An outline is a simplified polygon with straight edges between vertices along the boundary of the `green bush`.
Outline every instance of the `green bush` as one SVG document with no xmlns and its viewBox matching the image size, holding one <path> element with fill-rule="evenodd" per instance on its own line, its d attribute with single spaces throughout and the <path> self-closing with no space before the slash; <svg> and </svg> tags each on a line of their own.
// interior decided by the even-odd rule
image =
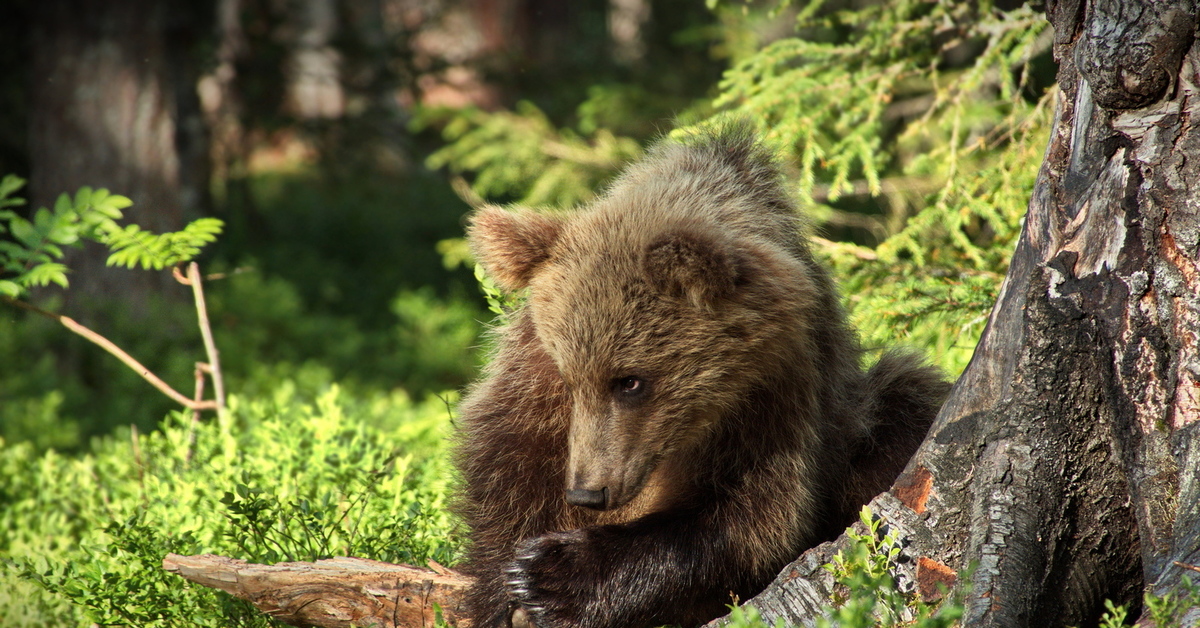
<svg viewBox="0 0 1200 628">
<path fill-rule="evenodd" d="M 860 521 L 865 531 L 859 534 L 853 527 L 845 531 L 850 543 L 848 551 L 840 551 L 824 569 L 833 574 L 836 583 L 832 606 L 828 610 L 829 619 L 823 618 L 817 621 L 818 628 L 895 628 L 901 626 L 916 628 L 949 628 L 958 624 L 964 610 L 960 594 L 934 604 L 927 604 L 914 592 L 901 592 L 893 576 L 902 550 L 896 531 L 888 531 L 884 521 L 874 515 L 869 507 L 864 506 L 860 514 Z"/>
<path fill-rule="evenodd" d="M 352 317 L 312 310 L 289 281 L 251 270 L 206 283 L 209 311 L 228 389 L 249 399 L 273 393 L 283 380 L 291 380 L 301 398 L 312 400 L 336 381 L 352 394 L 381 394 L 400 389 L 417 396 L 460 388 L 474 376 L 481 356 L 477 348 L 483 324 L 491 318 L 480 296 L 439 297 L 430 289 L 404 290 L 394 296 L 390 326 L 368 328 Z M 31 441 L 40 451 L 52 446 L 62 451 L 79 451 L 93 438 L 133 424 L 145 432 L 154 429 L 160 418 L 177 407 L 113 357 L 54 322 L 0 303 L 0 437 L 11 443 Z M 107 323 L 100 331 L 185 394 L 192 389 L 194 363 L 204 355 L 191 304 L 153 297 L 146 305 L 150 324 L 121 315 L 121 303 L 110 303 L 98 309 L 97 319 Z"/>
<path fill-rule="evenodd" d="M 66 326 L 74 321 L 54 316 L 58 299 L 46 298 L 48 310 L 36 308 L 28 300 L 32 290 L 53 284 L 66 289 L 69 270 L 62 261 L 67 247 L 80 247 L 89 240 L 109 249 L 108 265 L 158 270 L 183 264 L 198 255 L 203 246 L 214 241 L 223 223 L 213 218 L 198 219 L 177 232 L 153 234 L 134 224 L 118 224 L 131 200 L 102 189 L 80 188 L 73 197 L 62 193 L 51 208 L 41 207 L 24 217 L 11 208 L 24 206 L 25 200 L 14 195 L 26 183 L 20 178 L 9 174 L 0 180 L 0 237 L 0 273 L 0 306 L 10 311 L 20 307 L 24 316 L 31 310 Z M 103 355 L 98 348 L 70 334 L 56 324 L 29 320 L 29 328 L 20 330 L 22 319 L 5 317 L 0 320 L 0 352 L 5 370 L 12 372 L 0 386 L 1 408 L 0 437 L 28 439 L 41 447 L 77 447 L 81 426 L 61 418 L 60 409 L 69 402 L 94 403 L 86 378 L 62 377 L 62 361 L 78 365 Z M 178 330 L 180 307 L 166 314 L 152 306 L 133 322 L 118 312 L 128 304 L 114 302 L 100 305 L 91 312 L 95 321 L 121 321 L 131 337 L 143 338 L 142 329 L 148 319 L 156 321 L 155 333 L 147 338 L 168 361 L 181 355 L 170 350 Z M 134 379 L 138 374 L 118 369 L 125 378 Z M 60 350 L 48 355 L 47 347 Z M 72 354 L 79 357 L 55 360 Z M 100 381 L 111 381 L 106 375 Z"/>
<path fill-rule="evenodd" d="M 111 355 L 53 321 L 0 302 L 0 437 L 11 443 L 32 439 L 40 448 L 55 447 L 63 451 L 78 451 L 92 438 L 132 424 L 148 432 L 169 410 L 179 407 Z M 205 359 L 193 307 L 186 303 L 152 299 L 146 303 L 145 315 L 154 325 L 129 317 L 119 303 L 108 303 L 94 310 L 100 331 L 176 388 L 191 394 L 195 362 Z M 56 298 L 40 303 L 45 309 L 58 310 Z M 187 287 L 179 286 L 180 292 L 187 294 Z"/>
<path fill-rule="evenodd" d="M 231 389 L 251 395 L 270 391 L 279 376 L 297 368 L 324 370 L 331 380 L 353 390 L 383 390 L 402 389 L 416 395 L 453 390 L 466 384 L 477 370 L 479 359 L 477 348 L 483 324 L 491 318 L 480 297 L 455 294 L 441 298 L 430 288 L 404 289 L 391 299 L 391 322 L 383 328 L 366 327 L 353 317 L 317 311 L 307 305 L 291 282 L 254 271 L 236 274 L 221 282 L 211 282 L 209 300 L 216 341 L 222 349 L 222 360 Z M 308 394 L 319 392 L 322 388 L 304 387 Z"/>
<path fill-rule="evenodd" d="M 292 285 L 307 311 L 346 317 L 362 328 L 383 329 L 393 324 L 387 307 L 398 292 L 438 285 L 438 295 L 446 298 L 454 289 L 469 290 L 473 288 L 469 273 L 447 269 L 435 248 L 436 241 L 462 234 L 462 217 L 470 208 L 456 196 L 444 178 L 414 166 L 412 173 L 398 174 L 369 169 L 332 174 L 309 166 L 258 172 L 248 182 L 252 206 L 229 210 L 227 232 L 213 247 L 215 257 L 228 263 L 258 268 L 264 276 L 280 278 Z"/>
<path fill-rule="evenodd" d="M 219 419 L 194 423 L 188 413 L 173 413 L 156 433 L 125 430 L 96 442 L 92 453 L 73 458 L 36 450 L 31 443 L 0 443 L 0 554 L 7 558 L 0 574 L 0 626 L 117 624 L 140 626 L 268 626 L 261 614 L 204 587 L 192 587 L 160 568 L 166 552 L 189 554 L 212 552 L 260 562 L 312 560 L 341 554 L 422 565 L 429 558 L 452 565 L 460 543 L 446 505 L 450 472 L 444 445 L 450 418 L 443 399 L 414 403 L 401 393 L 352 398 L 334 387 L 311 404 L 297 401 L 294 386 L 286 382 L 273 393 L 254 400 L 232 395 L 228 412 Z"/>
<path fill-rule="evenodd" d="M 776 11 L 794 10 L 795 32 L 739 57 L 723 77 L 715 104 L 719 114 L 699 127 L 733 117 L 753 119 L 766 139 L 795 170 L 796 194 L 807 213 L 816 218 L 820 250 L 835 267 L 857 327 L 872 347 L 902 342 L 924 348 L 947 371 L 956 376 L 968 362 L 1005 273 L 1049 133 L 1053 90 L 1044 70 L 1052 68 L 1049 25 L 1040 12 L 1028 5 L 1004 10 L 989 2 L 967 4 L 950 0 L 904 0 L 853 6 L 816 0 L 796 3 L 778 0 Z"/>
<path fill-rule="evenodd" d="M 388 391 L 399 387 L 417 396 L 462 387 L 477 370 L 476 338 L 487 315 L 466 271 L 446 270 L 433 243 L 461 232 L 460 217 L 465 207 L 441 179 L 420 172 L 391 176 L 352 172 L 335 175 L 302 169 L 255 174 L 250 183 L 255 209 L 229 213 L 230 226 L 216 247 L 217 261 L 205 263 L 205 271 L 232 272 L 226 280 L 206 282 L 214 331 L 230 390 L 248 394 L 271 389 L 290 376 L 311 399 L 333 380 L 352 390 Z M 82 450 L 92 438 L 132 424 L 147 432 L 176 405 L 106 353 L 51 321 L 0 302 L 0 437 L 12 442 L 31 440 L 39 449 Z M 163 267 L 210 241 L 220 221 L 203 218 L 179 233 L 153 236 L 133 226 L 116 224 L 130 199 L 86 188 L 24 218 L 16 212 L 22 180 L 9 176 L 0 184 L 0 294 L 23 294 L 31 287 L 66 283 L 68 275 L 59 260 L 63 249 L 85 239 L 103 240 L 114 252 L 110 262 Z M 90 301 L 88 323 L 178 390 L 191 392 L 195 362 L 204 359 L 189 288 L 166 280 L 164 294 L 150 295 L 138 307 L 142 316 L 129 317 L 130 303 Z M 45 310 L 58 311 L 62 299 L 45 287 L 35 298 Z"/>
<path fill-rule="evenodd" d="M 68 286 L 67 267 L 58 261 L 64 257 L 63 247 L 80 247 L 85 240 L 103 244 L 109 250 L 108 265 L 162 270 L 189 261 L 198 255 L 204 245 L 213 242 L 222 229 L 222 221 L 212 218 L 197 219 L 178 232 L 154 234 L 135 224 L 120 225 L 116 222 L 123 217 L 122 210 L 133 203 L 126 197 L 111 194 L 105 189 L 80 188 L 73 198 L 64 193 L 58 197 L 52 209 L 40 207 L 27 219 L 7 207 L 21 207 L 26 201 L 13 195 L 25 184 L 24 179 L 7 174 L 0 182 L 0 235 L 9 234 L 12 239 L 0 239 L 0 295 L 12 298 L 22 297 L 32 288 L 56 284 L 64 288 Z"/>
<path fill-rule="evenodd" d="M 548 205 L 570 206 L 590 199 L 606 181 L 614 175 L 623 164 L 639 156 L 642 150 L 636 140 L 615 135 L 610 129 L 594 127 L 595 115 L 587 114 L 581 126 L 587 132 L 578 132 L 570 128 L 558 128 L 533 102 L 521 101 L 513 112 L 504 111 L 493 113 L 470 109 L 455 112 L 427 111 L 414 123 L 417 128 L 436 123 L 443 125 L 443 135 L 449 144 L 428 157 L 427 162 L 433 168 L 445 167 L 457 174 L 472 173 L 471 189 L 481 197 L 533 206 Z M 581 106 L 587 112 L 588 101 Z"/>
<path fill-rule="evenodd" d="M 1170 628 L 1183 625 L 1189 611 L 1200 607 L 1200 587 L 1194 584 L 1189 576 L 1184 576 L 1179 587 L 1160 596 L 1148 591 L 1143 594 L 1143 613 L 1136 625 L 1151 628 Z M 1100 618 L 1100 628 L 1121 628 L 1132 625 L 1126 622 L 1130 618 L 1127 606 L 1116 606 L 1107 598 L 1104 603 L 1106 611 Z"/>
</svg>

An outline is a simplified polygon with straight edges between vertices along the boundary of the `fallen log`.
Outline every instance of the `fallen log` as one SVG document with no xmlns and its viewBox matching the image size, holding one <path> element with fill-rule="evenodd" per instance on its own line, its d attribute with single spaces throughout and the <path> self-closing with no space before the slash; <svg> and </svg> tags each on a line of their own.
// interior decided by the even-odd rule
<svg viewBox="0 0 1200 628">
<path fill-rule="evenodd" d="M 457 628 L 471 628 L 462 607 L 461 594 L 473 579 L 431 562 L 429 569 L 356 558 L 338 557 L 314 562 L 297 562 L 263 565 L 215 555 L 183 556 L 169 553 L 163 560 L 163 568 L 200 585 L 218 589 L 249 602 L 265 613 L 288 624 L 326 628 L 376 627 L 381 628 L 433 628 L 438 611 L 447 625 Z"/>
</svg>

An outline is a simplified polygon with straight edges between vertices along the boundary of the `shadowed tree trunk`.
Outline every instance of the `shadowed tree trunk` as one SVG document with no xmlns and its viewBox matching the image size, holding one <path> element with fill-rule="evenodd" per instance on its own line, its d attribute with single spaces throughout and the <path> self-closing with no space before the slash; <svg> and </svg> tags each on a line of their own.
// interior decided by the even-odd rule
<svg viewBox="0 0 1200 628">
<path fill-rule="evenodd" d="M 1096 622 L 1105 599 L 1138 607 L 1142 591 L 1172 592 L 1200 558 L 1200 353 L 1200 79 L 1200 47 L 1195 43 L 1196 7 L 1192 1 L 1070 0 L 1047 3 L 1047 13 L 1055 28 L 1060 90 L 1055 125 L 1011 267 L 981 343 L 918 454 L 892 489 L 871 504 L 907 546 L 899 580 L 929 595 L 938 583 L 953 584 L 972 565 L 964 626 L 1056 626 Z M 832 578 L 820 568 L 846 539 L 808 551 L 752 603 L 768 619 L 810 624 L 828 598 Z"/>
<path fill-rule="evenodd" d="M 185 212 L 197 210 L 207 187 L 206 169 L 197 166 L 207 161 L 203 125 L 198 116 L 194 77 L 187 70 L 188 37 L 197 27 L 188 6 L 145 0 L 57 0 L 38 4 L 32 11 L 32 85 L 30 95 L 31 190 L 34 205 L 51 205 L 61 192 L 72 193 L 81 186 L 104 187 L 134 199 L 135 205 L 124 212 L 130 221 L 157 232 L 181 229 Z M 106 252 L 98 245 L 70 255 L 72 290 L 68 292 L 68 310 L 86 317 L 90 302 L 98 298 L 119 298 L 136 312 L 145 294 L 170 282 L 168 275 L 105 268 Z"/>
</svg>

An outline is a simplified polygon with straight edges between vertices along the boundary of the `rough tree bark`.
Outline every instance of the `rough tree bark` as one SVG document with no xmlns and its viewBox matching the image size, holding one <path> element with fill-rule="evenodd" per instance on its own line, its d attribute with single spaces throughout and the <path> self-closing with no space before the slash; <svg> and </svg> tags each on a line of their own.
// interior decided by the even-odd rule
<svg viewBox="0 0 1200 628">
<path fill-rule="evenodd" d="M 1143 589 L 1161 594 L 1173 590 L 1200 560 L 1200 342 L 1200 76 L 1200 45 L 1196 45 L 1197 9 L 1193 1 L 1061 0 L 1047 2 L 1047 13 L 1055 28 L 1060 95 L 1054 128 L 1011 267 L 981 343 L 924 444 L 893 488 L 873 501 L 874 510 L 900 531 L 907 559 L 900 575 L 927 594 L 973 565 L 964 626 L 1049 626 L 1094 623 L 1106 598 L 1138 607 Z M 752 603 L 768 618 L 811 625 L 831 588 L 830 576 L 818 568 L 843 544 L 844 538 L 806 553 Z M 1200 622 L 1200 610 L 1193 610 L 1183 623 Z"/>
</svg>

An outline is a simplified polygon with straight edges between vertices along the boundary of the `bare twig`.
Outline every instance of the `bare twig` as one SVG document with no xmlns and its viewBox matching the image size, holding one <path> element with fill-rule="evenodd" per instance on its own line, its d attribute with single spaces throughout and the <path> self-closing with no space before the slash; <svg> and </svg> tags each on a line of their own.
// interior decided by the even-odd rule
<svg viewBox="0 0 1200 628">
<path fill-rule="evenodd" d="M 202 287 L 202 282 L 197 263 L 192 261 L 188 266 L 188 278 L 194 295 L 200 328 L 207 355 L 213 383 L 215 401 L 218 411 L 225 408 L 225 395 L 222 375 L 219 360 L 219 354 L 213 338 Z"/>
<path fill-rule="evenodd" d="M 845 251 L 860 259 L 868 261 L 874 261 L 878 259 L 878 255 L 871 249 L 865 247 L 843 242 L 836 242 L 817 236 L 810 236 L 810 240 L 815 244 L 825 249 Z"/>
<path fill-rule="evenodd" d="M 912 193 L 918 195 L 925 195 L 940 189 L 941 183 L 929 177 L 892 177 L 879 180 L 880 193 L 886 196 L 904 193 Z M 872 191 L 869 182 L 865 180 L 854 180 L 846 183 L 844 187 L 839 185 L 837 198 L 872 196 Z M 829 184 L 813 185 L 810 195 L 813 201 L 820 203 L 830 202 L 835 195 L 833 186 Z"/>
<path fill-rule="evenodd" d="M 185 459 L 189 463 L 194 454 L 197 435 L 197 428 L 201 418 L 200 410 L 193 410 L 192 422 L 189 427 L 188 440 L 188 447 Z M 197 362 L 194 369 L 195 383 L 195 388 L 194 399 L 198 402 L 202 400 L 204 391 L 206 367 L 204 363 Z"/>
<path fill-rule="evenodd" d="M 1200 567 L 1184 563 L 1178 561 L 1174 561 L 1174 565 L 1195 571 L 1200 572 Z"/>
<path fill-rule="evenodd" d="M 194 370 L 195 384 L 194 401 L 199 402 L 203 400 L 203 396 L 205 384 L 205 374 L 206 370 L 203 363 L 197 363 Z M 199 410 L 194 410 L 193 415 L 193 422 L 199 422 L 201 418 Z"/>
<path fill-rule="evenodd" d="M 455 175 L 450 181 L 452 189 L 458 197 L 473 209 L 478 209 L 487 204 L 486 200 L 473 190 L 464 177 Z"/>
<path fill-rule="evenodd" d="M 238 267 L 229 272 L 219 273 L 210 273 L 202 276 L 205 281 L 221 280 L 236 275 L 251 271 L 253 267 Z M 190 286 L 191 282 L 183 273 L 179 266 L 175 266 L 172 270 L 173 277 L 182 285 Z"/>
<path fill-rule="evenodd" d="M 119 359 L 157 389 L 184 407 L 194 410 L 203 410 L 218 409 L 218 404 L 213 401 L 195 401 L 184 396 L 158 377 L 138 361 L 108 339 L 66 316 L 44 310 L 24 301 L 5 296 L 0 298 L 5 302 L 59 322 L 63 326 L 102 348 Z"/>
<path fill-rule="evenodd" d="M 203 276 L 204 280 L 207 281 L 220 280 L 225 279 L 234 275 L 240 274 L 251 271 L 252 267 L 240 267 L 232 270 L 232 271 L 221 273 L 211 273 Z"/>
</svg>

